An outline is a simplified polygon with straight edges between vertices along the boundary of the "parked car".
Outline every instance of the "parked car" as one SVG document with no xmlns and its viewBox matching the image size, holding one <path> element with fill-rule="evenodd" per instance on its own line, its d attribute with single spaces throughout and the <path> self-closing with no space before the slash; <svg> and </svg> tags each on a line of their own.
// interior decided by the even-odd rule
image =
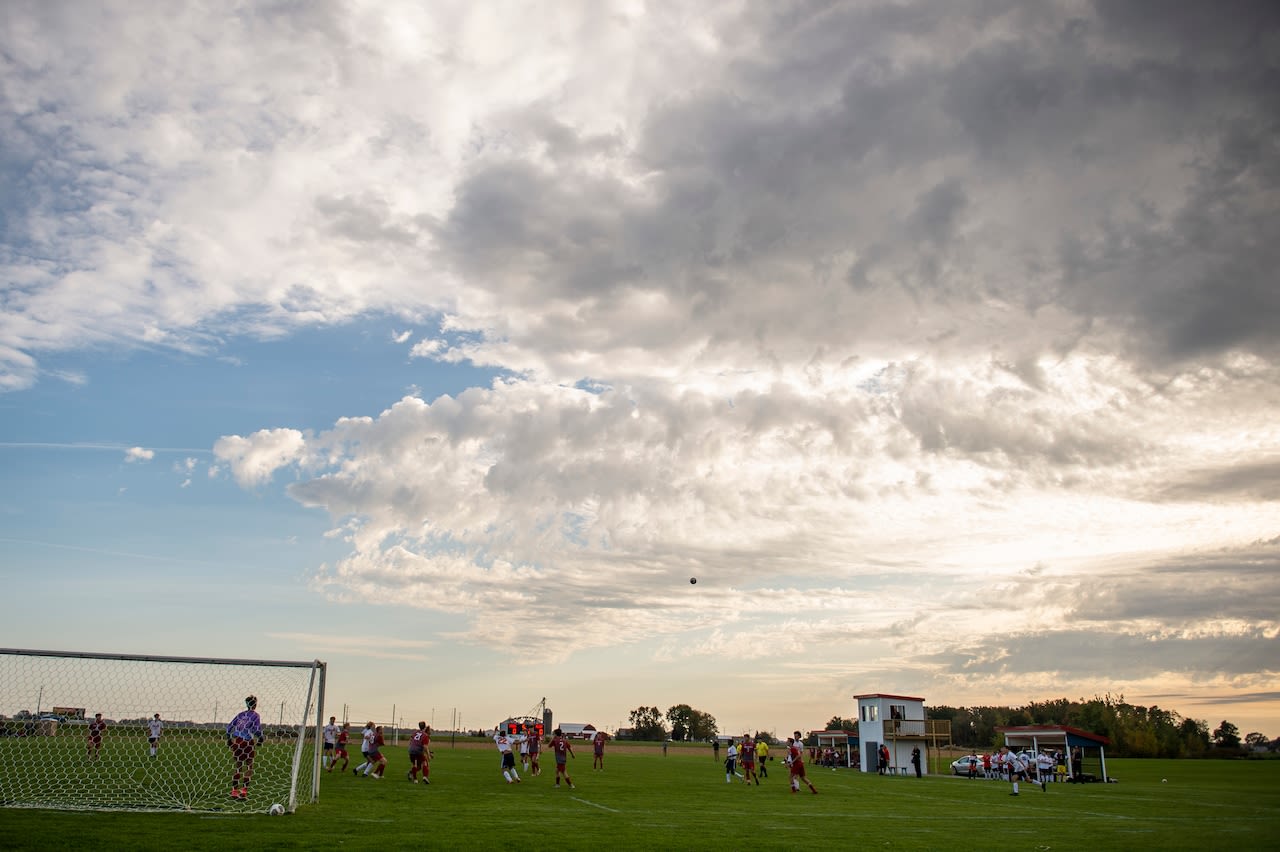
<svg viewBox="0 0 1280 852">
<path fill-rule="evenodd" d="M 970 757 L 965 755 L 951 763 L 951 770 L 954 776 L 967 776 L 969 773 L 969 765 Z M 982 760 L 981 756 L 977 756 L 976 763 L 975 774 L 982 774 Z"/>
</svg>

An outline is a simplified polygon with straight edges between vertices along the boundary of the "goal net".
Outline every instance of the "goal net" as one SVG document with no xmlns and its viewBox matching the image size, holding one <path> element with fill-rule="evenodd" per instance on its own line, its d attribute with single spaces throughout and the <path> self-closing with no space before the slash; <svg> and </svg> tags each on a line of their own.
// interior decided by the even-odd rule
<svg viewBox="0 0 1280 852">
<path fill-rule="evenodd" d="M 141 656 L 0 648 L 0 806 L 95 810 L 263 812 L 278 802 L 289 810 L 317 799 L 326 665 L 319 661 L 304 662 Z M 242 717 L 232 730 L 229 725 L 251 704 L 258 718 Z"/>
</svg>

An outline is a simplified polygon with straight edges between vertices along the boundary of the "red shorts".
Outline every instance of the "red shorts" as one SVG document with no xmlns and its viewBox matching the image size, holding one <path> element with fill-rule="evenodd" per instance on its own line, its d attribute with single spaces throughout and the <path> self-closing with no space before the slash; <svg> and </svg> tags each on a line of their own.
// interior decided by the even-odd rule
<svg viewBox="0 0 1280 852">
<path fill-rule="evenodd" d="M 806 778 L 805 767 L 803 763 L 796 762 L 791 764 L 790 769 L 790 774 L 793 776 L 797 776 L 802 778 Z"/>
<path fill-rule="evenodd" d="M 249 763 L 253 761 L 256 753 L 255 744 L 253 740 L 247 740 L 239 738 L 233 738 L 230 742 L 229 746 L 236 761 L 242 763 Z"/>
</svg>

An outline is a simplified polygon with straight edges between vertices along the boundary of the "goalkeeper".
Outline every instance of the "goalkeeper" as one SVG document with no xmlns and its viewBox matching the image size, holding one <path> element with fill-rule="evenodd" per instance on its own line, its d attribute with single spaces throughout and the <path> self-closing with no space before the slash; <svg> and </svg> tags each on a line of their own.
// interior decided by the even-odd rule
<svg viewBox="0 0 1280 852">
<path fill-rule="evenodd" d="M 260 717 L 256 710 L 257 698 L 251 694 L 245 700 L 246 709 L 237 714 L 226 726 L 226 741 L 235 761 L 235 767 L 232 784 L 231 798 L 244 800 L 248 798 L 248 786 L 252 777 L 256 746 L 264 741 Z"/>
</svg>

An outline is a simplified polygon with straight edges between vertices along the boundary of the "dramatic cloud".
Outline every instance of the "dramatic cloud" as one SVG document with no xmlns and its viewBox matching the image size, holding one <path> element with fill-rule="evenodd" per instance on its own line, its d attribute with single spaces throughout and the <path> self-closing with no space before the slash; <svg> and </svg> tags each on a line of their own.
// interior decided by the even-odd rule
<svg viewBox="0 0 1280 852">
<path fill-rule="evenodd" d="M 494 646 L 574 635 L 579 647 L 652 642 L 655 657 L 891 656 L 901 670 L 851 663 L 840 679 L 909 677 L 995 689 L 1004 677 L 1061 690 L 1108 675 L 1151 692 L 1168 680 L 1263 690 L 1277 670 L 1280 455 L 1280 240 L 1280 16 L 1272 3 L 1186 8 L 1130 2 L 974 3 L 636 6 L 625 2 L 570 4 L 555 14 L 461 4 L 194 7 L 160 13 L 24 2 L 10 10 L 0 54 L 4 311 L 0 313 L 0 390 L 39 383 L 47 356 L 81 347 L 159 347 L 212 353 L 236 335 L 272 337 L 370 315 L 387 317 L 387 340 L 424 364 L 468 363 L 497 369 L 495 384 L 429 400 L 409 395 L 380 412 L 356 411 L 316 434 L 284 421 L 216 440 L 216 465 L 247 489 L 267 488 L 278 473 L 297 502 L 327 512 L 348 554 L 316 570 L 313 586 L 337 602 L 397 602 L 456 617 L 436 637 Z"/>
</svg>

